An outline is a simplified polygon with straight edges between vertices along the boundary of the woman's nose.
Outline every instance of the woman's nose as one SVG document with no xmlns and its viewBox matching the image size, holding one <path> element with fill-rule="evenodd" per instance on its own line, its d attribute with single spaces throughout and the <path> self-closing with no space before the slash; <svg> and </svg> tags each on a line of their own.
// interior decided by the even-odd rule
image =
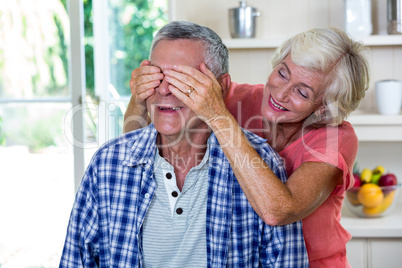
<svg viewBox="0 0 402 268">
<path fill-rule="evenodd" d="M 282 100 L 283 101 L 287 99 L 288 98 L 291 91 L 291 85 L 289 85 L 285 84 L 287 85 L 283 85 L 279 87 L 278 88 L 278 93 L 277 91 L 276 97 L 278 100 Z"/>
<path fill-rule="evenodd" d="M 157 89 L 158 93 L 162 95 L 163 96 L 168 96 L 172 94 L 170 90 L 169 91 L 169 86 L 170 84 L 165 80 L 167 79 L 163 79 L 162 81 L 161 79 L 161 83 Z"/>
</svg>

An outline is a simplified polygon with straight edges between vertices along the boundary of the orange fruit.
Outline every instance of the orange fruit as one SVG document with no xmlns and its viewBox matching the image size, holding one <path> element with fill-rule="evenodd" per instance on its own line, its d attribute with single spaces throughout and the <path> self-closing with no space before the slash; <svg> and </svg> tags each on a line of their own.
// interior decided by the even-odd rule
<svg viewBox="0 0 402 268">
<path fill-rule="evenodd" d="M 357 197 L 359 201 L 363 206 L 371 208 L 378 206 L 383 200 L 384 199 L 384 195 L 381 189 L 378 185 L 370 183 L 367 183 L 362 186 L 359 189 Z"/>
<path fill-rule="evenodd" d="M 393 190 L 393 191 L 385 195 L 383 202 L 382 201 L 383 211 L 384 211 L 389 207 L 391 206 L 394 200 L 396 190 Z"/>
<path fill-rule="evenodd" d="M 395 194 L 395 190 L 392 192 L 391 192 L 385 196 L 382 202 L 378 205 L 374 207 L 363 207 L 362 212 L 367 215 L 370 216 L 375 216 L 380 214 L 386 211 L 391 205 L 394 199 Z"/>
<path fill-rule="evenodd" d="M 383 212 L 382 206 L 380 203 L 380 205 L 373 207 L 363 207 L 362 211 L 365 215 L 370 216 L 374 216 L 378 215 Z"/>
</svg>

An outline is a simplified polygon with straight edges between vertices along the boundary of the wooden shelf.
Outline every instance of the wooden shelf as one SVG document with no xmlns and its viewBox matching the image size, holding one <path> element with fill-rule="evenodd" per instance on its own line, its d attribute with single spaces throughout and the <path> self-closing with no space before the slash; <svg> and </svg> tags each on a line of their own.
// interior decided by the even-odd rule
<svg viewBox="0 0 402 268">
<path fill-rule="evenodd" d="M 380 126 L 389 125 L 402 125 L 402 114 L 396 115 L 383 115 L 373 112 L 365 112 L 355 111 L 357 112 L 353 112 L 347 120 L 351 123 L 355 125 L 376 125 Z"/>
<path fill-rule="evenodd" d="M 268 48 L 275 48 L 279 46 L 286 39 L 282 38 L 278 38 L 276 39 L 224 39 L 223 42 L 228 48 L 229 49 L 249 49 Z"/>
<path fill-rule="evenodd" d="M 358 111 L 351 114 L 351 115 L 347 120 L 352 124 L 359 139 L 359 141 L 389 142 L 402 142 L 402 114 L 396 115 L 381 115 L 377 113 L 373 112 L 364 112 Z"/>
<path fill-rule="evenodd" d="M 261 39 L 252 38 L 248 39 L 224 39 L 223 41 L 226 46 L 230 49 L 257 49 L 272 48 L 276 48 L 286 40 L 285 38 L 279 38 Z M 371 46 L 385 46 L 402 45 L 402 35 L 374 35 L 370 36 L 362 37 L 357 37 L 354 39 L 361 41 L 366 45 Z"/>
</svg>

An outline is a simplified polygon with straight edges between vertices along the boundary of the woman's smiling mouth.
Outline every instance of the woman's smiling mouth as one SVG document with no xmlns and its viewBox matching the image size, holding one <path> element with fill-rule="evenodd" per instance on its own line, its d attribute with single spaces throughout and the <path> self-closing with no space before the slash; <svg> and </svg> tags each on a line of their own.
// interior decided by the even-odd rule
<svg viewBox="0 0 402 268">
<path fill-rule="evenodd" d="M 274 107 L 283 111 L 287 111 L 289 110 L 281 106 L 275 102 L 274 101 L 272 97 L 270 97 L 270 102 Z"/>
</svg>

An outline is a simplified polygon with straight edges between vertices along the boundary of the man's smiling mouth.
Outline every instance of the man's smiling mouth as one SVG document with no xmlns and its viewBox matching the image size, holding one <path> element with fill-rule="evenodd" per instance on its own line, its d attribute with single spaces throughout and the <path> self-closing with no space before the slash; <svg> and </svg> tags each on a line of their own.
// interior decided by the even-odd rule
<svg viewBox="0 0 402 268">
<path fill-rule="evenodd" d="M 182 109 L 182 107 L 159 107 L 158 106 L 159 110 L 166 111 L 176 111 Z"/>
</svg>

